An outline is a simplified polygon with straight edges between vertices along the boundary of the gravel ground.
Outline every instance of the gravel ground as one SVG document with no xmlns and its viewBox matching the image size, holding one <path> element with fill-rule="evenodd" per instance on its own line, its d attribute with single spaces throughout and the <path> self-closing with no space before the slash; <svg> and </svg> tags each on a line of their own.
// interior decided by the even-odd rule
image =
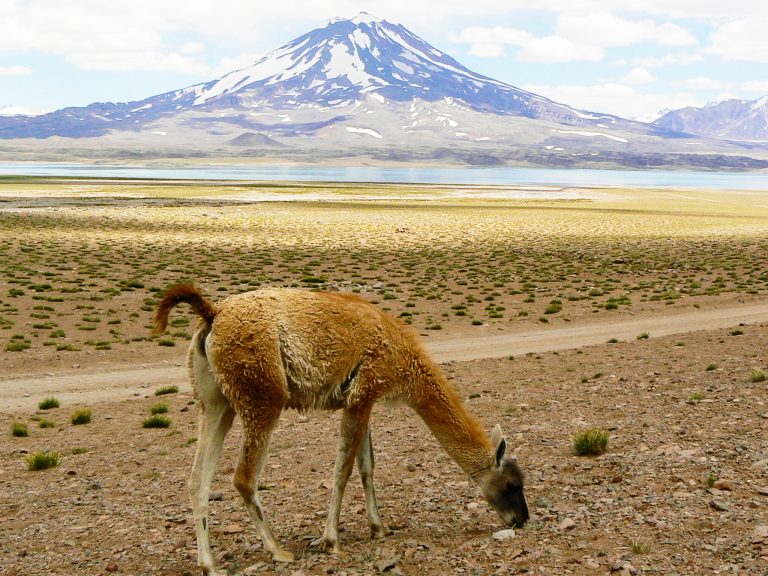
<svg viewBox="0 0 768 576">
<path fill-rule="evenodd" d="M 260 496 L 279 540 L 298 557 L 291 565 L 274 565 L 263 550 L 231 483 L 240 435 L 238 423 L 229 436 L 213 487 L 211 534 L 215 557 L 232 574 L 509 574 L 768 574 L 768 393 L 757 372 L 767 370 L 768 324 L 659 338 L 638 339 L 559 352 L 446 364 L 442 366 L 487 430 L 500 421 L 528 479 L 526 492 L 533 518 L 509 540 L 493 538 L 504 526 L 412 412 L 402 407 L 379 406 L 373 416 L 377 492 L 383 517 L 391 532 L 384 540 L 369 540 L 360 482 L 351 478 L 342 510 L 342 555 L 333 556 L 310 549 L 309 542 L 321 533 L 330 493 L 338 414 L 286 412 L 275 432 Z M 185 483 L 195 451 L 196 409 L 185 392 L 156 397 L 151 386 L 130 401 L 90 403 L 94 421 L 77 427 L 70 423 L 71 405 L 45 411 L 0 414 L 0 429 L 6 430 L 0 453 L 0 573 L 10 576 L 92 574 L 197 575 L 195 541 Z M 609 452 L 597 458 L 576 457 L 571 453 L 572 435 L 591 425 L 610 430 Z M 59 450 L 64 458 L 58 468 L 28 472 L 23 456 L 41 449 Z M 168 429 L 143 429 L 141 423 L 158 402 L 167 403 L 172 424 Z M 13 422 L 27 423 L 29 437 L 14 437 L 8 432 Z M 42 429 L 34 418 L 51 419 L 55 427 Z"/>
</svg>

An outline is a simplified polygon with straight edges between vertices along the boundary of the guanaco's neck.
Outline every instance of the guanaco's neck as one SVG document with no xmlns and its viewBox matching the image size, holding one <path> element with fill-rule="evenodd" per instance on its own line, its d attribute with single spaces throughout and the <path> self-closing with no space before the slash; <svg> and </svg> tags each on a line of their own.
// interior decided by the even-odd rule
<svg viewBox="0 0 768 576">
<path fill-rule="evenodd" d="M 475 480 L 487 469 L 491 456 L 491 446 L 488 438 L 478 422 L 467 411 L 447 380 L 433 364 L 420 362 L 414 384 L 415 388 L 411 404 L 413 408 L 425 422 L 433 434 L 446 451 L 461 468 L 466 473 Z"/>
</svg>

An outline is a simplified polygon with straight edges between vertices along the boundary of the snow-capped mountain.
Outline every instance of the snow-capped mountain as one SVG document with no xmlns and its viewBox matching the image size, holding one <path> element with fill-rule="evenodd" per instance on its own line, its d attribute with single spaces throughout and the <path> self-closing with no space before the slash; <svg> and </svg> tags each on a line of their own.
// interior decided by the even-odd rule
<svg viewBox="0 0 768 576">
<path fill-rule="evenodd" d="M 690 107 L 672 111 L 665 114 L 653 123 L 657 126 L 668 129 L 712 138 L 748 141 L 768 141 L 768 95 L 760 99 L 752 101 L 732 99 L 708 105 L 700 108 Z"/>
<path fill-rule="evenodd" d="M 451 100 L 476 111 L 546 120 L 578 126 L 627 122 L 612 116 L 583 112 L 470 71 L 448 55 L 433 47 L 404 27 L 363 13 L 352 19 L 335 19 L 271 52 L 250 66 L 203 84 L 125 104 L 99 103 L 80 108 L 68 108 L 41 116 L 0 118 L 0 138 L 66 136 L 70 137 L 97 136 L 112 130 L 135 130 L 148 122 L 194 109 L 203 112 L 225 109 L 256 110 L 262 107 L 290 109 L 303 106 L 340 107 L 372 97 L 400 103 L 417 100 L 432 102 Z"/>
<path fill-rule="evenodd" d="M 527 164 L 557 166 L 756 166 L 736 143 L 706 143 L 665 128 L 608 115 L 582 111 L 473 72 L 401 26 L 363 13 L 352 19 L 334 19 L 262 57 L 252 65 L 204 83 L 128 103 L 96 103 L 85 107 L 67 108 L 41 116 L 0 117 L 0 137 L 6 150 L 15 141 L 14 159 L 20 159 L 19 151 L 48 158 L 96 157 L 123 158 L 258 156 L 309 161 L 327 158 L 366 157 L 374 160 L 455 162 L 471 164 Z"/>
<path fill-rule="evenodd" d="M 473 73 L 446 54 L 436 49 L 403 27 L 362 13 L 352 20 L 334 19 L 322 28 L 315 29 L 267 55 L 250 67 L 228 74 L 217 80 L 191 88 L 195 95 L 194 105 L 214 105 L 223 98 L 231 97 L 227 103 L 250 107 L 266 104 L 274 107 L 307 104 L 332 106 L 361 100 L 367 94 L 374 94 L 392 101 L 403 102 L 419 99 L 430 102 L 450 98 L 459 100 L 474 110 L 516 115 L 580 124 L 586 119 L 595 120 L 598 116 L 582 113 L 504 83 Z"/>
</svg>

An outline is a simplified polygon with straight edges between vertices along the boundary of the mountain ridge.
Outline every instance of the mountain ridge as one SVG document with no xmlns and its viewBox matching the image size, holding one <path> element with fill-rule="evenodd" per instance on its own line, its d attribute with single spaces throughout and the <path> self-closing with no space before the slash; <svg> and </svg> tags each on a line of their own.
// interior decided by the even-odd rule
<svg viewBox="0 0 768 576">
<path fill-rule="evenodd" d="M 749 100 L 731 99 L 713 103 L 702 107 L 688 107 L 668 112 L 654 122 L 656 126 L 667 129 L 711 138 L 731 140 L 764 142 L 768 141 L 768 95 L 755 100 Z"/>
<path fill-rule="evenodd" d="M 574 108 L 474 72 L 403 27 L 363 13 L 352 19 L 333 19 L 264 55 L 251 65 L 209 81 L 127 103 L 96 103 L 83 107 L 71 107 L 40 116 L 0 117 L 0 141 L 25 143 L 29 148 L 49 150 L 57 146 L 134 157 L 242 155 L 310 160 L 362 156 L 401 162 L 451 158 L 466 164 L 596 165 L 646 167 L 689 165 L 763 168 L 762 159 L 753 162 L 756 149 L 761 156 L 763 148 L 700 139 L 669 128 Z"/>
</svg>

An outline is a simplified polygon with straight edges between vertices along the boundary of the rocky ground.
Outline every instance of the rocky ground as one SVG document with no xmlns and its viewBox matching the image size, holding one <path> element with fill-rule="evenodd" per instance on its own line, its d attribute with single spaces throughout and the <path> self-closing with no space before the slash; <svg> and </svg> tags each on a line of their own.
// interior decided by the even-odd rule
<svg viewBox="0 0 768 576">
<path fill-rule="evenodd" d="M 765 303 L 768 220 L 764 193 L 603 190 L 595 200 L 386 200 L 390 191 L 362 190 L 382 196 L 379 201 L 343 201 L 350 189 L 332 190 L 340 202 L 250 202 L 246 187 L 237 201 L 224 200 L 234 191 L 209 185 L 24 182 L 0 185 L 0 388 L 7 399 L 9 387 L 30 379 L 83 378 L 78 395 L 61 395 L 61 407 L 37 411 L 36 388 L 18 385 L 23 404 L 3 404 L 0 420 L 0 575 L 16 576 L 89 574 L 172 575 L 197 574 L 195 541 L 186 481 L 196 449 L 196 408 L 182 380 L 179 392 L 155 397 L 160 380 L 132 378 L 126 368 L 158 368 L 165 385 L 183 363 L 194 320 L 177 310 L 165 337 L 148 336 L 159 293 L 173 282 L 195 280 L 213 299 L 262 286 L 297 286 L 356 291 L 388 310 L 430 341 L 573 327 L 604 328 L 623 321 Z M 336 557 L 309 548 L 321 532 L 329 500 L 339 414 L 287 412 L 275 431 L 260 497 L 280 541 L 298 560 L 276 566 L 264 552 L 231 483 L 241 433 L 236 423 L 215 478 L 210 527 L 215 556 L 229 574 L 517 574 L 768 575 L 768 354 L 768 324 L 755 318 L 743 326 L 713 325 L 695 333 L 687 324 L 671 337 L 649 331 L 575 342 L 568 350 L 444 364 L 443 369 L 487 431 L 500 421 L 526 475 L 531 521 L 507 540 L 494 537 L 504 526 L 415 415 L 405 408 L 379 406 L 373 417 L 377 493 L 389 536 L 370 541 L 359 481 L 351 480 L 342 509 L 343 553 Z M 610 432 L 608 453 L 592 458 L 572 455 L 573 435 L 594 425 Z M 89 375 L 110 373 L 135 395 L 112 395 L 89 389 Z M 29 472 L 24 458 L 42 449 L 61 453 L 58 467 Z M 167 404 L 170 428 L 143 429 L 153 405 Z M 92 422 L 73 426 L 70 415 L 80 407 L 92 410 Z M 11 435 L 15 424 L 27 427 L 27 437 Z"/>
<path fill-rule="evenodd" d="M 211 534 L 216 558 L 232 573 L 299 574 L 518 574 L 764 574 L 768 572 L 768 392 L 758 373 L 766 369 L 767 324 L 599 345 L 569 351 L 443 365 L 445 371 L 487 430 L 500 421 L 527 475 L 531 521 L 507 540 L 493 538 L 504 526 L 412 412 L 402 408 L 380 406 L 373 417 L 377 491 L 383 516 L 391 531 L 386 539 L 371 541 L 368 536 L 362 493 L 354 475 L 347 492 L 342 513 L 344 553 L 335 557 L 309 548 L 309 542 L 321 532 L 328 502 L 338 414 L 286 412 L 274 435 L 260 496 L 280 541 L 298 557 L 291 565 L 274 565 L 264 551 L 230 482 L 237 455 L 239 428 L 230 434 L 213 488 Z M 186 392 L 155 397 L 153 387 L 129 401 L 92 403 L 93 422 L 75 427 L 68 419 L 75 406 L 0 417 L 0 429 L 8 430 L 15 420 L 29 424 L 29 438 L 7 437 L 0 455 L 0 572 L 10 575 L 65 574 L 197 574 L 195 540 L 185 483 L 195 449 L 195 408 Z M 591 425 L 610 430 L 609 452 L 597 458 L 575 457 L 571 451 L 572 435 Z M 58 468 L 27 472 L 24 456 L 41 448 L 60 451 L 64 458 Z M 172 424 L 169 429 L 142 429 L 141 422 L 158 402 L 167 403 Z M 34 418 L 52 419 L 54 428 L 39 428 Z"/>
</svg>

